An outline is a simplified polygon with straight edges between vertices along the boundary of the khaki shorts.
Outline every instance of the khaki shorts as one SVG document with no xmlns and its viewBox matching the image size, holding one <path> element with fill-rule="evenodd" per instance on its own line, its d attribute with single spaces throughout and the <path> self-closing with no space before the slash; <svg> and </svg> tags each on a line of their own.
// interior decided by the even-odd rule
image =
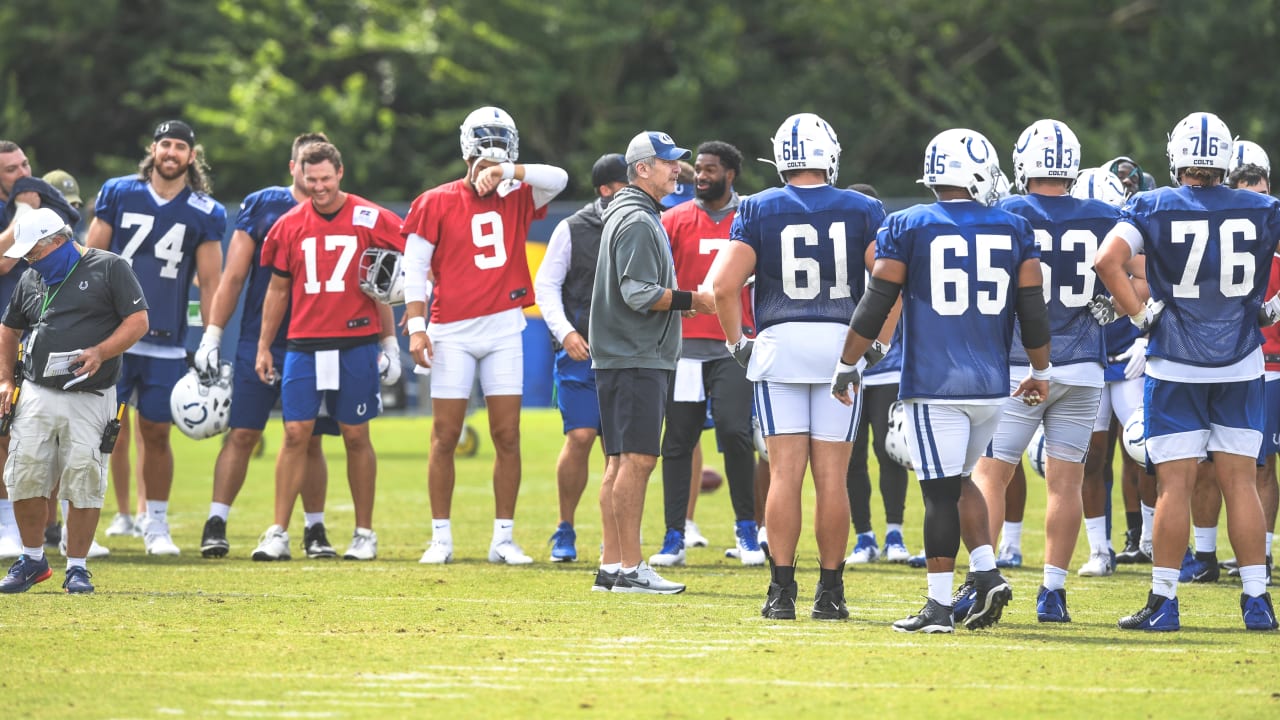
<svg viewBox="0 0 1280 720">
<path fill-rule="evenodd" d="M 27 381 L 23 384 L 12 425 L 9 457 L 4 468 L 4 479 L 11 501 L 50 496 L 56 483 L 60 480 L 59 499 L 68 500 L 75 508 L 102 508 L 107 484 L 107 456 L 99 451 L 104 428 L 113 416 L 116 408 L 114 388 L 103 390 L 101 396 L 90 392 L 69 392 L 43 387 Z"/>
</svg>

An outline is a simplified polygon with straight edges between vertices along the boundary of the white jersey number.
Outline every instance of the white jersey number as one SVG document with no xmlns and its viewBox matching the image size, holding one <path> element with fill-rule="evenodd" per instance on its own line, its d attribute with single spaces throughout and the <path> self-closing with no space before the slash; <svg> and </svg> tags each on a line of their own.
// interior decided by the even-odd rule
<svg viewBox="0 0 1280 720">
<path fill-rule="evenodd" d="M 301 243 L 304 259 L 306 277 L 303 284 L 304 292 L 308 294 L 318 294 L 322 292 L 341 293 L 345 291 L 345 279 L 347 270 L 354 256 L 359 241 L 355 235 L 325 235 L 323 249 L 325 253 L 340 252 L 330 277 L 323 282 L 323 289 L 317 273 L 317 238 L 313 237 L 304 238 Z"/>
<path fill-rule="evenodd" d="M 1073 229 L 1065 232 L 1060 241 L 1058 250 L 1064 253 L 1072 253 L 1077 248 L 1083 248 L 1083 259 L 1076 264 L 1076 271 L 1073 278 L 1064 278 L 1058 290 L 1059 300 L 1063 306 L 1070 308 L 1080 308 L 1086 306 L 1095 294 L 1096 275 L 1093 269 L 1093 262 L 1099 246 L 1099 240 L 1094 232 L 1084 229 Z M 1054 289 L 1052 268 L 1042 260 L 1041 265 L 1043 279 L 1045 303 L 1051 302 Z M 1035 238 L 1042 254 L 1054 251 L 1053 237 L 1044 229 L 1034 229 Z M 1081 291 L 1074 290 L 1075 278 L 1081 279 Z"/>
<path fill-rule="evenodd" d="M 156 259 L 165 263 L 159 269 L 159 276 L 166 279 L 176 279 L 184 256 L 183 245 L 186 229 L 185 224 L 175 223 L 162 237 L 155 241 L 153 254 Z M 119 255 L 132 265 L 134 256 L 149 235 L 154 225 L 154 216 L 142 213 L 124 212 L 121 216 L 120 227 L 123 230 L 137 227 Z"/>
<path fill-rule="evenodd" d="M 821 265 L 816 257 L 796 257 L 797 242 L 803 242 L 804 246 L 817 247 L 820 241 L 817 229 L 808 224 L 793 224 L 785 227 L 781 234 L 782 279 L 784 292 L 789 298 L 797 300 L 811 300 L 817 297 L 821 289 Z M 846 234 L 845 222 L 841 221 L 830 224 L 828 236 L 832 243 L 835 274 L 835 281 L 829 292 L 830 299 L 840 299 L 852 297 L 848 278 Z"/>
<path fill-rule="evenodd" d="M 476 248 L 485 251 L 492 251 L 479 253 L 473 256 L 477 267 L 484 270 L 498 268 L 505 265 L 508 258 L 504 240 L 504 228 L 501 214 L 495 211 L 487 211 L 473 216 L 471 221 L 472 241 Z"/>
<path fill-rule="evenodd" d="M 1218 228 L 1220 269 L 1219 288 L 1224 297 L 1243 297 L 1252 290 L 1255 276 L 1255 260 L 1249 252 L 1236 250 L 1236 241 L 1249 242 L 1257 240 L 1257 231 L 1253 222 L 1243 218 L 1231 218 L 1223 221 Z M 1173 296 L 1180 298 L 1200 298 L 1200 288 L 1196 281 L 1208 244 L 1210 228 L 1207 220 L 1172 221 L 1170 225 L 1170 240 L 1176 244 L 1191 243 L 1187 260 L 1180 281 L 1172 287 Z M 1236 281 L 1237 268 L 1241 279 Z"/>
<path fill-rule="evenodd" d="M 960 235 L 944 235 L 936 238 L 930 246 L 931 305 L 940 316 L 956 316 L 964 314 L 970 307 L 970 276 L 963 268 L 946 266 L 946 254 L 949 250 L 955 257 L 968 257 L 970 244 Z M 972 279 L 978 283 L 991 283 L 993 288 L 976 289 L 973 302 L 982 315 L 998 315 L 1005 309 L 1008 290 L 1011 278 L 1008 270 L 992 266 L 992 250 L 1012 250 L 1012 238 L 1007 235 L 978 234 L 974 243 L 977 250 L 976 274 Z"/>
</svg>

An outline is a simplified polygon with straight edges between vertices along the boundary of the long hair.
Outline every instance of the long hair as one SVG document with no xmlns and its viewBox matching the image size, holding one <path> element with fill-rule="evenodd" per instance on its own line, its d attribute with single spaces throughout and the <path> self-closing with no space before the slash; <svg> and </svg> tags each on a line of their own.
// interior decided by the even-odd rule
<svg viewBox="0 0 1280 720">
<path fill-rule="evenodd" d="M 203 146 L 198 144 L 193 147 L 192 161 L 188 167 L 186 180 L 189 187 L 195 192 L 206 194 L 212 194 L 212 184 L 209 176 L 210 170 L 205 158 Z M 139 164 L 139 179 L 145 182 L 149 182 L 154 170 L 155 161 L 153 152 L 149 152 Z"/>
</svg>

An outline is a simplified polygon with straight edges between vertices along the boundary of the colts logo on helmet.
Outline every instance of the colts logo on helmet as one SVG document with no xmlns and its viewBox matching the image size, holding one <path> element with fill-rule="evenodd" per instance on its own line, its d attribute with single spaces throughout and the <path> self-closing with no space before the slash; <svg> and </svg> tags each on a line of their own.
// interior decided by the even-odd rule
<svg viewBox="0 0 1280 720">
<path fill-rule="evenodd" d="M 184 414 L 183 421 L 188 427 L 193 429 L 204 422 L 208 417 L 209 412 L 203 403 L 189 403 L 182 406 Z M 199 417 L 195 417 L 190 413 L 194 409 L 199 410 Z"/>
</svg>

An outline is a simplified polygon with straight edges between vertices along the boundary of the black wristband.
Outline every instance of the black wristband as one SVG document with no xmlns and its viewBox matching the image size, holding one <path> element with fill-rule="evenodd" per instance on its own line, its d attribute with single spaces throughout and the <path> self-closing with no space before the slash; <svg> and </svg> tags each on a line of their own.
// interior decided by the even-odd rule
<svg viewBox="0 0 1280 720">
<path fill-rule="evenodd" d="M 669 311 L 685 311 L 692 309 L 692 291 L 673 290 Z"/>
</svg>

